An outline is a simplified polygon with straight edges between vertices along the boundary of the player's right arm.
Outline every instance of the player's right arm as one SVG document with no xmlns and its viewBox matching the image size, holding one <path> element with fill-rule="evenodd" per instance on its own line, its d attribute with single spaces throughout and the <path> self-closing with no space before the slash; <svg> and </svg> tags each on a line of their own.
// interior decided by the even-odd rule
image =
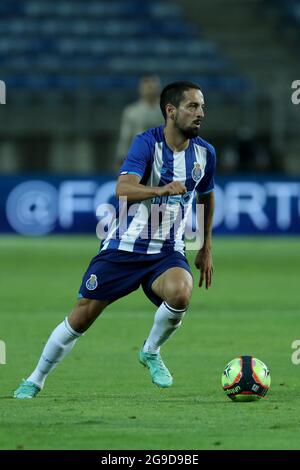
<svg viewBox="0 0 300 470">
<path fill-rule="evenodd" d="M 177 195 L 186 193 L 187 189 L 182 183 L 178 181 L 174 181 L 164 186 L 156 187 L 147 186 L 140 184 L 141 177 L 137 175 L 133 174 L 127 174 L 125 175 L 121 175 L 119 176 L 116 188 L 116 193 L 117 197 L 127 197 L 127 201 L 139 201 L 151 198 L 158 196 L 164 196 Z"/>
<path fill-rule="evenodd" d="M 187 191 L 185 186 L 178 181 L 174 181 L 164 186 L 151 187 L 139 183 L 145 174 L 146 170 L 151 168 L 151 157 L 154 151 L 153 142 L 147 133 L 136 136 L 130 148 L 127 156 L 122 165 L 116 188 L 116 193 L 117 197 L 127 197 L 127 201 L 140 201 L 157 197 L 183 194 Z"/>
</svg>

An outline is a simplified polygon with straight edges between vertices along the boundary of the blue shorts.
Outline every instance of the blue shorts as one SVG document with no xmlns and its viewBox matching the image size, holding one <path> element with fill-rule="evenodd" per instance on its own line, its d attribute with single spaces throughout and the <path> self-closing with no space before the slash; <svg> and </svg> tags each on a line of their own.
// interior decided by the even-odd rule
<svg viewBox="0 0 300 470">
<path fill-rule="evenodd" d="M 108 249 L 101 252 L 93 258 L 83 278 L 78 297 L 101 300 L 116 300 L 127 295 L 136 290 L 142 285 L 144 291 L 147 296 L 154 304 L 158 306 L 162 303 L 162 299 L 155 294 L 151 288 L 152 283 L 157 277 L 168 269 L 174 267 L 180 267 L 186 270 L 192 275 L 188 262 L 185 256 L 179 252 L 153 254 L 147 255 L 112 249 Z"/>
</svg>

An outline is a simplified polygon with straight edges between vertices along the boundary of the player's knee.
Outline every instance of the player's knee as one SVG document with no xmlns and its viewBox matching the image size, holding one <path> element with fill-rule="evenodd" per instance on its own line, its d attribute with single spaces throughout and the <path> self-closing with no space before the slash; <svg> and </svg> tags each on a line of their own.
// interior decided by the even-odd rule
<svg viewBox="0 0 300 470">
<path fill-rule="evenodd" d="M 188 285 L 184 285 L 180 287 L 172 289 L 167 293 L 166 300 L 169 305 L 175 309 L 187 309 L 188 307 L 191 294 L 191 290 Z"/>
<path fill-rule="evenodd" d="M 87 330 L 94 321 L 98 317 L 105 307 L 101 302 L 91 299 L 80 299 L 76 307 L 71 313 L 69 317 L 69 321 L 72 328 L 76 331 L 81 333 Z"/>
</svg>

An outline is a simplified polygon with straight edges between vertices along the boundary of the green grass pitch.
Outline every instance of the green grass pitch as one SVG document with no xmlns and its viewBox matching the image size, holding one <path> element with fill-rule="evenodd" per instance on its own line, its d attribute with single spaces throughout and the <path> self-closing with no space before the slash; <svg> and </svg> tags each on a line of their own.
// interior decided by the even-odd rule
<svg viewBox="0 0 300 470">
<path fill-rule="evenodd" d="M 162 356 L 174 376 L 174 386 L 164 391 L 152 385 L 148 371 L 139 364 L 137 358 L 138 351 L 151 326 L 155 308 L 140 290 L 110 306 L 77 344 L 72 352 L 49 377 L 42 393 L 34 400 L 12 400 L 11 394 L 22 378 L 27 376 L 35 366 L 44 344 L 50 333 L 73 306 L 82 275 L 90 259 L 98 250 L 98 240 L 93 237 L 53 237 L 37 239 L 2 237 L 0 241 L 1 281 L 1 320 L 0 339 L 6 342 L 8 364 L 0 366 L 0 449 L 284 449 L 299 449 L 300 403 L 300 365 L 294 365 L 291 360 L 293 340 L 300 339 L 299 291 L 300 242 L 295 238 L 216 238 L 214 246 L 215 273 L 213 286 L 208 292 L 195 286 L 190 307 L 182 328 L 162 349 Z M 255 355 L 270 367 L 272 383 L 266 398 L 254 403 L 234 403 L 226 397 L 220 385 L 222 370 L 229 360 L 240 354 Z M 195 252 L 187 254 L 192 266 Z"/>
</svg>

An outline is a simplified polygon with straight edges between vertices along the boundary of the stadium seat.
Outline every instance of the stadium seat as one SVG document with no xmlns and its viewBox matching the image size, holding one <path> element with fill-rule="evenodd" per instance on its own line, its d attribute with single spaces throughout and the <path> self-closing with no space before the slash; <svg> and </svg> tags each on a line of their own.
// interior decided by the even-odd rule
<svg viewBox="0 0 300 470">
<path fill-rule="evenodd" d="M 229 89 L 237 92 L 247 85 L 245 81 L 235 74 L 230 63 L 224 59 L 213 42 L 206 40 L 194 26 L 184 18 L 182 10 L 177 6 L 165 0 L 146 0 L 142 2 L 135 0 L 116 0 L 109 2 L 102 0 L 61 0 L 60 2 L 32 0 L 2 0 L 0 6 L 0 61 L 3 79 L 13 88 L 35 91 L 48 90 L 67 92 L 73 92 L 84 87 L 92 92 L 96 88 L 99 92 L 116 87 L 123 90 L 124 96 L 135 87 L 140 75 L 154 72 L 160 75 L 164 82 L 173 70 L 173 77 L 198 75 L 211 86 L 216 86 L 227 93 Z"/>
</svg>

